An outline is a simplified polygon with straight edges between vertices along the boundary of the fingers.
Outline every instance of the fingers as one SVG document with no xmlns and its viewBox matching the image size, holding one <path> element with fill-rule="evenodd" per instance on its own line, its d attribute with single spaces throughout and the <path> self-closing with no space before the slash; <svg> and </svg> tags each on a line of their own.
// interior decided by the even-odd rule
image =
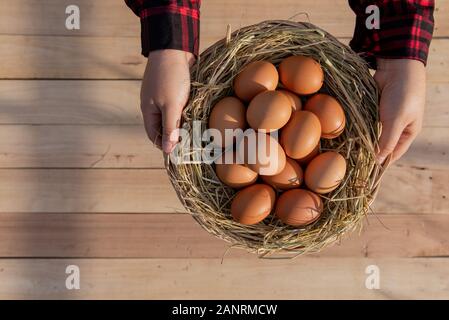
<svg viewBox="0 0 449 320">
<path fill-rule="evenodd" d="M 412 123 L 404 129 L 396 146 L 393 152 L 392 161 L 393 162 L 397 160 L 403 156 L 407 151 L 418 134 L 420 130 L 420 126 L 416 123 Z"/>
<path fill-rule="evenodd" d="M 162 116 L 162 150 L 166 153 L 170 153 L 174 148 L 178 142 L 179 138 L 179 130 L 176 130 L 179 128 L 181 115 L 183 106 L 170 106 L 172 107 L 167 107 L 163 109 Z"/>
<path fill-rule="evenodd" d="M 387 157 L 394 151 L 397 145 L 403 131 L 404 127 L 395 121 L 392 123 L 384 122 L 383 124 L 382 131 L 379 142 L 379 151 L 377 155 L 377 160 L 380 164 L 384 162 Z"/>
<path fill-rule="evenodd" d="M 144 125 L 147 135 L 152 142 L 160 149 L 162 148 L 162 135 L 161 128 L 162 124 L 161 117 L 161 112 L 156 108 L 152 106 L 148 106 L 146 107 L 142 107 L 142 113 L 144 120 Z"/>
<path fill-rule="evenodd" d="M 179 139 L 179 129 L 181 115 L 182 111 L 182 107 L 166 107 L 161 109 L 153 105 L 142 107 L 142 111 L 145 129 L 149 138 L 158 148 L 163 150 L 165 153 L 169 153 L 174 149 Z"/>
<path fill-rule="evenodd" d="M 391 127 L 386 126 L 382 133 L 379 143 L 379 152 L 377 156 L 377 161 L 382 164 L 386 157 L 391 154 L 392 155 L 391 162 L 392 163 L 396 161 L 402 157 L 407 151 L 420 131 L 420 125 L 414 121 L 403 129 L 399 126 L 390 128 Z"/>
<path fill-rule="evenodd" d="M 382 163 L 390 154 L 392 162 L 399 159 L 408 149 L 420 130 L 425 106 L 425 66 L 421 62 L 408 59 L 380 59 L 376 59 L 378 67 L 374 78 L 378 85 L 381 95 L 379 110 L 380 118 L 383 128 L 379 143 L 379 151 L 377 155 L 378 162 Z"/>
</svg>

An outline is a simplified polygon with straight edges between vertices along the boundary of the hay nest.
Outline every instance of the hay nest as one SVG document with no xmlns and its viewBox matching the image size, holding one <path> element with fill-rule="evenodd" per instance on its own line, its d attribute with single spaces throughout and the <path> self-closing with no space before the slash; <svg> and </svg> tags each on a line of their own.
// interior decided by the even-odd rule
<svg viewBox="0 0 449 320">
<path fill-rule="evenodd" d="M 192 133 L 192 120 L 200 120 L 206 126 L 211 109 L 219 99 L 233 94 L 232 83 L 235 76 L 244 66 L 253 61 L 266 60 L 277 66 L 283 58 L 293 55 L 309 56 L 320 62 L 325 74 L 325 83 L 322 90 L 337 98 L 345 110 L 347 124 L 344 133 L 335 140 L 321 140 L 321 151 L 334 150 L 346 157 L 348 167 L 344 182 L 336 190 L 322 197 L 324 205 L 324 210 L 319 220 L 312 224 L 301 228 L 284 225 L 271 215 L 262 222 L 251 226 L 243 225 L 233 221 L 230 212 L 230 206 L 236 191 L 224 185 L 215 174 L 213 164 L 199 163 L 174 164 L 172 160 L 166 163 L 168 174 L 180 200 L 188 211 L 204 229 L 217 237 L 229 242 L 231 246 L 245 249 L 262 257 L 294 257 L 301 254 L 318 251 L 328 245 L 337 242 L 343 234 L 360 228 L 378 189 L 380 179 L 385 168 L 376 163 L 375 154 L 381 129 L 378 114 L 378 93 L 376 85 L 365 62 L 348 47 L 326 32 L 309 23 L 285 21 L 267 21 L 235 31 L 203 52 L 191 71 L 192 87 L 189 102 L 183 113 L 182 127 Z M 184 157 L 190 158 L 202 146 L 192 146 L 180 149 Z"/>
</svg>

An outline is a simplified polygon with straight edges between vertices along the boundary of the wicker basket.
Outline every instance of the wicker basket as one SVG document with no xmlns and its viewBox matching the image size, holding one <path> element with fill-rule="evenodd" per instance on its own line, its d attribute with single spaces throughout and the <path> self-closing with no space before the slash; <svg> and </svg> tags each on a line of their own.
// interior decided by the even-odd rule
<svg viewBox="0 0 449 320">
<path fill-rule="evenodd" d="M 330 34 L 309 23 L 285 21 L 266 21 L 235 31 L 203 52 L 191 71 L 192 87 L 189 102 L 183 113 L 182 127 L 192 134 L 192 122 L 199 119 L 206 125 L 212 106 L 222 98 L 233 94 L 232 83 L 235 76 L 244 66 L 253 61 L 266 60 L 278 65 L 282 59 L 291 55 L 302 55 L 309 56 L 320 62 L 325 74 L 325 82 L 322 90 L 337 98 L 345 110 L 347 125 L 343 135 L 333 140 L 321 140 L 321 150 L 336 150 L 346 158 L 348 167 L 344 181 L 336 190 L 323 196 L 324 210 L 319 220 L 310 225 L 301 228 L 284 225 L 272 215 L 256 225 L 243 225 L 233 221 L 230 214 L 230 206 L 236 191 L 222 184 L 215 174 L 213 164 L 199 163 L 174 164 L 171 160 L 166 161 L 168 174 L 181 202 L 200 225 L 210 233 L 230 243 L 232 247 L 243 248 L 262 257 L 293 257 L 310 252 L 315 252 L 339 240 L 342 235 L 360 228 L 379 187 L 380 178 L 387 167 L 378 165 L 374 159 L 381 128 L 378 116 L 378 93 L 376 85 L 364 60 Z M 196 147 L 190 147 L 182 153 L 194 153 Z"/>
</svg>

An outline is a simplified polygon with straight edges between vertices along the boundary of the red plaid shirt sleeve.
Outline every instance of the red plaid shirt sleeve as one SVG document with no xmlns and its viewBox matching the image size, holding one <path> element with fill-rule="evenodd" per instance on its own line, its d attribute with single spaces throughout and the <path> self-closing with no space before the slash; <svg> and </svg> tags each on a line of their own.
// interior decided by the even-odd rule
<svg viewBox="0 0 449 320">
<path fill-rule="evenodd" d="M 140 18 L 141 24 L 141 38 L 142 54 L 147 57 L 150 51 L 162 49 L 175 49 L 190 52 L 198 57 L 199 45 L 199 17 L 201 0 L 125 0 L 126 5 Z"/>
<path fill-rule="evenodd" d="M 433 32 L 434 24 L 433 13 L 435 4 L 435 0 L 348 0 L 351 7 L 356 14 L 356 24 L 353 38 L 349 44 L 355 51 L 361 53 L 374 69 L 376 67 L 375 58 L 400 58 L 415 59 L 426 63 Z M 161 49 L 176 49 L 191 52 L 198 56 L 199 44 L 199 15 L 201 0 L 125 0 L 126 4 L 141 18 L 142 55 L 148 56 L 150 51 Z M 368 5 L 376 5 L 380 12 L 380 20 L 379 29 L 367 29 L 366 20 L 371 13 L 365 13 Z"/>
<path fill-rule="evenodd" d="M 356 24 L 353 38 L 350 43 L 351 48 L 355 51 L 360 53 L 369 63 L 371 67 L 376 68 L 375 57 L 384 58 L 397 59 L 401 58 L 418 60 L 426 64 L 429 50 L 429 46 L 433 35 L 434 23 L 433 13 L 435 4 L 434 0 L 348 0 L 352 9 L 356 14 Z M 376 5 L 379 9 L 380 13 L 379 18 L 379 29 L 368 29 L 366 26 L 366 20 L 372 12 L 366 13 L 366 8 L 370 5 Z"/>
</svg>

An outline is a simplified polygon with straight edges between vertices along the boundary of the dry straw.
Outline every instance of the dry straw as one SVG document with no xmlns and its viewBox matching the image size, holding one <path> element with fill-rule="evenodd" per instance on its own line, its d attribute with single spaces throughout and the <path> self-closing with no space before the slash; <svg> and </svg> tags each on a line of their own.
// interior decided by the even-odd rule
<svg viewBox="0 0 449 320">
<path fill-rule="evenodd" d="M 240 29 L 210 47 L 202 54 L 192 70 L 192 87 L 189 103 L 183 112 L 182 127 L 192 132 L 192 120 L 200 120 L 206 125 L 211 109 L 218 100 L 232 94 L 232 82 L 235 76 L 244 66 L 253 61 L 266 60 L 278 65 L 282 59 L 291 55 L 303 55 L 312 57 L 319 61 L 325 72 L 325 90 L 338 99 L 344 108 L 347 119 L 346 129 L 338 139 L 321 141 L 321 150 L 336 150 L 347 158 L 348 169 L 345 179 L 338 189 L 323 197 L 324 211 L 320 219 L 309 226 L 298 228 L 285 225 L 271 215 L 259 224 L 251 226 L 242 225 L 233 221 L 230 215 L 230 207 L 235 191 L 221 183 L 215 174 L 213 165 L 203 163 L 191 164 L 177 164 L 167 161 L 167 168 L 171 182 L 184 206 L 200 225 L 210 233 L 230 243 L 232 247 L 243 248 L 262 257 L 294 257 L 304 253 L 315 252 L 339 240 L 342 235 L 360 228 L 374 198 L 385 168 L 376 164 L 374 156 L 381 128 L 378 119 L 378 90 L 365 62 L 348 47 L 326 32 L 309 23 L 299 23 L 288 21 L 267 21 Z M 188 158 L 199 146 L 194 146 L 182 151 Z"/>
</svg>

